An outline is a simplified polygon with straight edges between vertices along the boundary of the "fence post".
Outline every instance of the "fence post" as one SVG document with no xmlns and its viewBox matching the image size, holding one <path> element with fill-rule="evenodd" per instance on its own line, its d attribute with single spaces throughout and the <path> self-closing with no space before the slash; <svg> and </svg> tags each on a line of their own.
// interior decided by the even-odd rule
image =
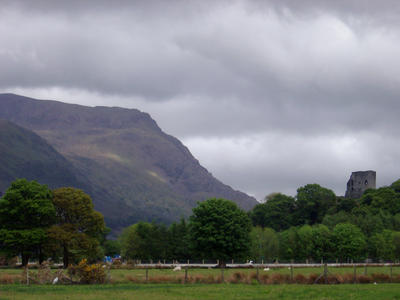
<svg viewBox="0 0 400 300">
<path fill-rule="evenodd" d="M 204 264 L 204 259 L 202 259 L 202 264 Z"/>
<path fill-rule="evenodd" d="M 366 277 L 367 273 L 367 264 L 365 264 L 364 269 L 364 274 Z"/>
<path fill-rule="evenodd" d="M 146 276 L 146 282 L 148 282 L 148 268 L 146 268 L 146 273 L 145 278 Z"/>
<path fill-rule="evenodd" d="M 354 271 L 353 278 L 353 282 L 355 285 L 357 278 L 356 275 L 357 277 L 356 272 L 356 266 L 357 265 L 353 264 Z"/>
<path fill-rule="evenodd" d="M 26 274 L 26 284 L 29 285 L 29 274 L 28 263 L 26 267 L 25 266 Z"/>
<path fill-rule="evenodd" d="M 219 265 L 219 259 L 217 259 L 217 265 Z"/>
<path fill-rule="evenodd" d="M 187 265 L 189 265 L 189 261 L 190 263 L 189 258 L 187 261 Z"/>
<path fill-rule="evenodd" d="M 293 266 L 291 263 L 290 268 L 290 278 L 292 284 L 293 282 L 294 277 L 293 274 Z"/>
<path fill-rule="evenodd" d="M 326 285 L 328 282 L 327 277 L 328 271 L 327 267 L 327 263 L 325 263 L 324 266 L 324 280 Z"/>
<path fill-rule="evenodd" d="M 185 275 L 184 282 L 186 285 L 188 278 L 188 267 L 186 267 L 185 270 Z"/>
<path fill-rule="evenodd" d="M 232 259 L 232 266 L 234 263 L 234 259 Z"/>
<path fill-rule="evenodd" d="M 256 277 L 258 282 L 260 282 L 259 275 L 259 268 L 257 265 L 256 270 Z"/>
<path fill-rule="evenodd" d="M 221 283 L 224 283 L 224 267 L 221 267 Z"/>
</svg>

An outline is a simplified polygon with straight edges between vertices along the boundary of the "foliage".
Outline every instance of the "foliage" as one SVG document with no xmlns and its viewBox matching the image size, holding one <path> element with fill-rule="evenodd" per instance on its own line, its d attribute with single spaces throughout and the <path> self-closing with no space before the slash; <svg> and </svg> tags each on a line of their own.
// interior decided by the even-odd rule
<svg viewBox="0 0 400 300">
<path fill-rule="evenodd" d="M 85 284 L 95 284 L 104 283 L 106 279 L 105 266 L 100 264 L 88 264 L 87 259 L 82 259 L 77 266 L 69 266 L 68 270 L 69 276 L 77 277 L 79 282 Z"/>
<path fill-rule="evenodd" d="M 392 260 L 394 257 L 395 249 L 395 245 L 393 241 L 393 232 L 390 230 L 383 230 L 383 231 L 379 233 L 375 233 L 370 239 L 371 251 L 370 256 L 374 258 L 378 258 L 386 260 Z"/>
<path fill-rule="evenodd" d="M 274 229 L 278 231 L 286 229 L 293 225 L 293 214 L 295 210 L 295 198 L 280 193 L 276 193 L 268 197 L 266 203 L 257 204 L 253 209 L 251 215 L 252 221 L 254 226 L 269 227 Z"/>
<path fill-rule="evenodd" d="M 184 218 L 183 217 L 179 223 L 172 223 L 168 230 L 169 235 L 168 248 L 169 252 L 168 257 L 174 259 L 189 259 L 191 254 L 189 247 L 189 236 L 188 227 Z"/>
<path fill-rule="evenodd" d="M 390 187 L 396 192 L 400 192 L 400 179 L 398 179 L 398 180 L 392 183 Z"/>
<path fill-rule="evenodd" d="M 376 189 L 370 189 L 366 191 L 363 195 L 360 200 L 360 206 L 367 206 L 372 213 L 375 213 L 382 209 L 387 211 L 391 214 L 395 214 L 400 212 L 400 193 L 397 193 L 393 188 L 389 187 L 383 187 Z"/>
<path fill-rule="evenodd" d="M 193 214 L 190 218 L 190 241 L 194 250 L 202 258 L 218 259 L 222 262 L 232 258 L 241 258 L 248 254 L 250 243 L 249 235 L 251 228 L 251 223 L 249 218 L 245 212 L 238 208 L 236 204 L 230 201 L 223 199 L 217 199 L 213 198 L 200 203 L 193 210 Z"/>
<path fill-rule="evenodd" d="M 311 250 L 311 257 L 317 261 L 332 258 L 333 244 L 332 234 L 328 227 L 322 224 L 312 226 L 312 242 L 313 246 Z"/>
<path fill-rule="evenodd" d="M 335 253 L 342 262 L 349 259 L 357 260 L 363 258 L 364 251 L 366 246 L 366 242 L 365 237 L 361 230 L 356 226 L 352 224 L 346 223 L 342 223 L 335 226 L 332 233 L 333 237 Z"/>
<path fill-rule="evenodd" d="M 278 236 L 274 230 L 270 228 L 263 228 L 259 227 L 253 227 L 250 233 L 251 244 L 250 253 L 250 257 L 254 259 L 259 262 L 263 260 L 267 262 L 274 260 L 278 258 L 279 250 L 279 241 Z"/>
<path fill-rule="evenodd" d="M 121 246 L 119 241 L 117 240 L 106 240 L 103 245 L 104 251 L 104 255 L 108 256 L 112 256 L 119 255 L 121 252 Z"/>
<path fill-rule="evenodd" d="M 28 181 L 24 179 L 20 179 L 13 182 L 5 194 L 0 200 L 0 242 L 3 249 L 14 255 L 21 254 L 24 266 L 26 265 L 30 257 L 34 255 L 35 253 L 39 255 L 39 260 L 43 261 L 42 246 L 46 239 L 46 229 L 51 225 L 55 218 L 55 210 L 51 201 L 52 195 L 51 191 L 45 186 L 33 181 Z"/>
<path fill-rule="evenodd" d="M 298 242 L 299 242 L 296 227 L 292 227 L 288 229 L 279 233 L 279 257 L 280 259 L 289 260 L 298 260 L 299 258 L 299 254 L 297 250 L 298 248 Z"/>
<path fill-rule="evenodd" d="M 336 205 L 336 197 L 333 191 L 328 189 L 324 188 L 317 184 L 308 184 L 303 187 L 300 187 L 297 191 L 296 201 L 297 207 L 297 220 L 298 224 L 311 224 L 321 223 L 324 216 L 328 211 L 328 210 Z"/>
<path fill-rule="evenodd" d="M 168 243 L 168 233 L 166 227 L 163 225 L 159 225 L 154 223 L 140 222 L 124 229 L 120 237 L 122 257 L 129 259 L 142 259 L 146 260 L 167 258 L 168 252 L 167 253 Z"/>
<path fill-rule="evenodd" d="M 48 231 L 51 244 L 55 245 L 56 249 L 60 247 L 63 251 L 63 259 L 64 267 L 68 266 L 71 259 L 76 261 L 85 258 L 89 258 L 94 261 L 102 256 L 101 250 L 99 245 L 99 241 L 102 237 L 102 233 L 105 229 L 103 217 L 100 213 L 94 210 L 91 198 L 81 190 L 72 188 L 61 188 L 54 191 L 53 203 L 56 210 L 57 222 Z"/>
</svg>

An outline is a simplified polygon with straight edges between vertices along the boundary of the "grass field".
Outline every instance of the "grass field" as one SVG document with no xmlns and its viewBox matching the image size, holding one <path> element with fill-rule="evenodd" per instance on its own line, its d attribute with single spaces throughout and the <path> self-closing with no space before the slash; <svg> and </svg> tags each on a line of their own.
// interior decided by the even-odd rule
<svg viewBox="0 0 400 300">
<path fill-rule="evenodd" d="M 157 299 L 161 300 L 168 299 L 269 299 L 322 299 L 326 300 L 331 299 L 360 299 L 364 300 L 387 299 L 400 299 L 400 284 L 378 284 L 352 285 L 348 284 L 336 285 L 263 285 L 255 284 L 251 285 L 235 284 L 198 284 L 194 285 L 172 284 L 123 284 L 64 286 L 39 285 L 33 286 L 16 285 L 0 285 L 0 299 L 31 300 L 83 299 L 88 300 L 93 299 L 97 300 L 108 299 L 118 300 L 121 299 Z"/>
<path fill-rule="evenodd" d="M 114 269 L 110 270 L 111 283 L 124 283 L 145 281 L 146 275 L 146 269 Z M 184 270 L 173 273 L 172 269 L 148 269 L 148 278 L 154 282 L 166 282 L 170 279 L 172 282 L 176 282 L 184 277 Z M 200 276 L 205 277 L 210 276 L 216 279 L 221 277 L 221 269 L 188 269 L 188 276 L 193 277 Z M 239 272 L 248 277 L 254 277 L 256 273 L 256 269 L 252 268 L 246 269 L 224 269 L 224 278 L 228 281 L 234 274 Z M 306 276 L 313 274 L 319 275 L 323 272 L 323 268 L 293 268 L 293 275 L 302 274 Z M 287 268 L 272 268 L 268 271 L 263 271 L 263 269 L 259 269 L 259 276 L 278 274 L 289 275 L 291 271 Z M 22 274 L 23 269 L 0 269 L 0 284 L 5 275 L 8 275 L 16 279 Z M 336 268 L 332 267 L 328 269 L 331 274 L 336 274 L 345 275 L 343 274 L 353 275 L 355 269 L 351 268 Z M 370 275 L 376 273 L 390 275 L 390 267 L 368 267 L 367 274 Z M 392 273 L 393 277 L 400 277 L 400 267 L 397 266 L 392 268 Z M 363 275 L 365 271 L 364 267 L 357 267 L 357 275 Z M 37 272 L 37 270 L 31 269 L 32 272 Z M 158 277 L 159 281 L 156 280 Z"/>
</svg>

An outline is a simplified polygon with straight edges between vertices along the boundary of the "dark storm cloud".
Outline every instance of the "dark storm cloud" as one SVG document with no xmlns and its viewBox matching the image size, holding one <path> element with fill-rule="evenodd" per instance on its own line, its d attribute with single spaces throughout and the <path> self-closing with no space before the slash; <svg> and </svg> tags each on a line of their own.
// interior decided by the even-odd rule
<svg viewBox="0 0 400 300">
<path fill-rule="evenodd" d="M 356 169 L 376 169 L 384 185 L 397 178 L 399 145 L 400 77 L 400 30 L 399 23 L 400 1 L 386 1 L 311 1 L 270 0 L 260 1 L 52 1 L 6 1 L 0 1 L 0 90 L 15 91 L 28 95 L 92 105 L 116 105 L 149 111 L 166 131 L 183 139 L 199 159 L 222 180 L 260 197 L 269 192 L 280 191 L 293 193 L 296 188 L 308 182 L 320 182 L 341 194 L 348 175 Z"/>
</svg>

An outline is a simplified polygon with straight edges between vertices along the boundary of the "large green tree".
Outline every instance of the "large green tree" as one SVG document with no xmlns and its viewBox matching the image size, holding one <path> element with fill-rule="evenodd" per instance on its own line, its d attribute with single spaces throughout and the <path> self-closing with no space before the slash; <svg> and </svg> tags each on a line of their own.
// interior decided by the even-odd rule
<svg viewBox="0 0 400 300">
<path fill-rule="evenodd" d="M 251 213 L 251 218 L 254 226 L 268 227 L 272 228 L 277 231 L 280 231 L 288 228 L 293 225 L 293 217 L 295 209 L 295 198 L 279 193 L 275 193 L 268 197 L 266 197 L 266 203 L 257 204 L 253 209 Z"/>
<path fill-rule="evenodd" d="M 42 247 L 47 238 L 46 231 L 55 219 L 55 210 L 51 200 L 52 198 L 52 193 L 46 186 L 33 181 L 28 181 L 24 179 L 20 179 L 13 182 L 5 194 L 0 200 L 0 243 L 3 249 L 7 250 L 8 253 L 13 255 L 20 254 L 22 258 L 22 265 L 25 266 L 31 256 L 37 254 L 41 263 L 43 259 Z"/>
<path fill-rule="evenodd" d="M 72 260 L 76 261 L 85 258 L 92 260 L 99 258 L 100 252 L 99 242 L 102 238 L 102 234 L 105 230 L 105 224 L 102 214 L 94 210 L 93 204 L 90 196 L 85 193 L 81 190 L 73 188 L 60 188 L 53 191 L 54 196 L 52 200 L 56 211 L 56 224 L 49 228 L 48 234 L 55 248 L 61 247 L 63 254 L 63 261 L 64 267 L 67 267 Z"/>
<path fill-rule="evenodd" d="M 355 260 L 363 258 L 365 251 L 366 244 L 366 240 L 364 235 L 360 229 L 355 225 L 347 223 L 342 223 L 335 226 L 332 233 L 335 252 L 336 256 L 342 261 L 348 260 L 350 259 Z"/>
<path fill-rule="evenodd" d="M 324 188 L 317 184 L 308 184 L 303 187 L 300 187 L 297 191 L 296 201 L 297 207 L 297 220 L 299 225 L 304 224 L 310 224 L 310 225 L 322 222 L 323 218 L 328 211 L 330 209 L 336 206 L 336 197 L 333 191 L 329 189 Z"/>
<path fill-rule="evenodd" d="M 248 253 L 250 245 L 250 241 L 249 234 L 251 230 L 251 222 L 246 213 L 239 208 L 236 204 L 231 201 L 223 199 L 217 199 L 213 198 L 200 203 L 193 210 L 193 214 L 190 218 L 190 234 L 191 244 L 195 252 L 202 258 L 215 259 L 219 259 L 222 266 L 227 259 L 238 258 L 244 258 Z"/>
<path fill-rule="evenodd" d="M 168 252 L 168 247 L 169 235 L 165 226 L 156 224 L 155 223 L 139 222 L 124 229 L 120 237 L 122 256 L 129 259 L 163 259 L 167 258 Z"/>
</svg>

